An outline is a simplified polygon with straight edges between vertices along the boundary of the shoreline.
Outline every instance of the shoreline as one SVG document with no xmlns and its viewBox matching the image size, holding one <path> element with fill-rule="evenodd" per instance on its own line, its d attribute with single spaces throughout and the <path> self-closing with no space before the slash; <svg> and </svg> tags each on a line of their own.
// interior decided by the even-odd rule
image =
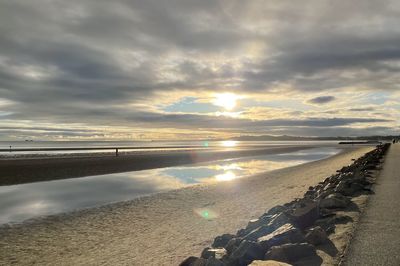
<svg viewBox="0 0 400 266">
<path fill-rule="evenodd" d="M 83 177 L 88 176 L 152 169 L 205 162 L 224 159 L 291 152 L 309 149 L 319 147 L 314 145 L 296 146 L 274 146 L 266 148 L 248 149 L 223 149 L 202 151 L 196 150 L 174 151 L 140 152 L 132 153 L 122 153 L 117 157 L 109 155 L 86 154 L 85 156 L 24 158 L 10 159 L 0 159 L 0 185 L 11 185 L 34 182 Z"/>
<path fill-rule="evenodd" d="M 354 229 L 358 223 L 362 212 L 365 208 L 369 195 L 373 194 L 372 187 L 380 171 L 390 144 L 379 145 L 372 151 L 357 159 L 350 165 L 344 167 L 315 186 L 310 186 L 304 196 L 281 205 L 274 206 L 256 219 L 250 220 L 246 227 L 238 230 L 236 234 L 224 234 L 216 237 L 211 245 L 202 251 L 200 257 L 188 256 L 179 266 L 191 266 L 204 264 L 223 265 L 263 265 L 263 261 L 286 263 L 297 265 L 341 265 L 351 239 L 354 234 Z M 369 241 L 368 236 L 365 241 Z"/>
<path fill-rule="evenodd" d="M 176 265 L 188 256 L 199 253 L 216 235 L 228 232 L 232 233 L 246 224 L 248 220 L 259 216 L 268 208 L 302 196 L 309 186 L 316 184 L 343 166 L 351 163 L 351 159 L 360 157 L 373 147 L 355 147 L 345 149 L 341 153 L 326 159 L 275 171 L 227 183 L 211 185 L 200 185 L 154 195 L 130 201 L 59 215 L 35 219 L 28 223 L 8 226 L 0 228 L 0 243 L 3 263 L 8 263 L 13 260 L 23 265 L 31 263 L 35 261 L 40 264 L 49 265 L 55 262 L 62 264 L 84 264 L 91 265 L 106 263 L 125 265 Z M 206 219 L 200 215 L 205 209 L 209 215 Z"/>
</svg>

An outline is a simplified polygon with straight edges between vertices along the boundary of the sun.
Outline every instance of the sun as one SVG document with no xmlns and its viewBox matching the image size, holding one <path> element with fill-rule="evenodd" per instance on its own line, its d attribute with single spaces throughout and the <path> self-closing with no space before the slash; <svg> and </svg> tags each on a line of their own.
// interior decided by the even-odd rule
<svg viewBox="0 0 400 266">
<path fill-rule="evenodd" d="M 237 95 L 233 93 L 220 93 L 215 95 L 215 98 L 213 102 L 215 105 L 220 106 L 227 110 L 231 110 L 236 106 L 237 102 L 237 101 L 240 97 Z"/>
</svg>

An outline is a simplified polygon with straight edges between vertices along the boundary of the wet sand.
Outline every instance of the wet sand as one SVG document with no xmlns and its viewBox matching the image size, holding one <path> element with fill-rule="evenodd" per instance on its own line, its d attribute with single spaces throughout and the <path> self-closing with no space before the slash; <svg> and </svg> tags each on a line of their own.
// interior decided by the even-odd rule
<svg viewBox="0 0 400 266">
<path fill-rule="evenodd" d="M 233 233 L 247 224 L 248 220 L 259 216 L 266 210 L 278 204 L 283 204 L 297 197 L 301 197 L 310 185 L 315 185 L 343 166 L 350 164 L 352 158 L 357 158 L 374 148 L 372 147 L 347 148 L 341 153 L 330 158 L 234 181 L 207 185 L 199 185 L 146 197 L 131 201 L 60 215 L 36 219 L 23 224 L 0 228 L 0 265 L 14 264 L 22 265 L 176 265 L 189 255 L 198 255 L 204 247 L 210 244 L 215 236 L 225 233 Z M 198 214 L 207 212 L 207 219 Z"/>
<path fill-rule="evenodd" d="M 308 145 L 299 145 L 295 146 L 273 146 L 261 148 L 234 148 L 199 150 L 193 150 L 157 151 L 121 153 L 117 158 L 114 153 L 96 154 L 85 153 L 81 154 L 59 156 L 47 156 L 39 155 L 29 158 L 25 156 L 12 158 L 4 158 L 0 159 L 0 185 L 9 185 L 34 182 L 88 176 L 149 169 L 188 164 L 211 161 L 215 160 L 267 154 L 273 154 L 290 152 L 319 147 Z"/>
</svg>

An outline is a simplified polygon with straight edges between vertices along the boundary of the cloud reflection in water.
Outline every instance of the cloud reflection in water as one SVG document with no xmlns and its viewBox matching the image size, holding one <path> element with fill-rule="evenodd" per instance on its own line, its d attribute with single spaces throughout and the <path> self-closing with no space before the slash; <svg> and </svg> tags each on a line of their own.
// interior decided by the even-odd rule
<svg viewBox="0 0 400 266">
<path fill-rule="evenodd" d="M 330 148 L 317 148 L 294 153 L 275 155 L 267 155 L 217 161 L 193 165 L 113 174 L 34 183 L 0 187 L 0 223 L 16 222 L 42 215 L 52 214 L 102 205 L 115 202 L 133 199 L 137 197 L 178 188 L 199 183 L 226 181 L 274 170 L 328 157 L 338 152 L 338 149 Z"/>
</svg>

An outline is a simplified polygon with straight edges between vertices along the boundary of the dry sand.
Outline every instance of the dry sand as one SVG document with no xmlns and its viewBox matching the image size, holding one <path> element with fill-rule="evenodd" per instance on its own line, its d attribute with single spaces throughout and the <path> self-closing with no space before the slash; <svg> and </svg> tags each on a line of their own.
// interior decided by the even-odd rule
<svg viewBox="0 0 400 266">
<path fill-rule="evenodd" d="M 264 211 L 278 204 L 283 204 L 303 195 L 310 185 L 314 185 L 334 173 L 343 166 L 351 163 L 351 159 L 359 157 L 372 149 L 372 147 L 361 147 L 359 148 L 349 148 L 342 153 L 327 159 L 238 180 L 211 185 L 199 185 L 135 200 L 72 213 L 43 218 L 20 225 L 0 228 L 0 265 L 8 265 L 12 263 L 22 265 L 176 265 L 189 255 L 198 255 L 205 246 L 210 245 L 215 236 L 225 233 L 234 233 L 240 228 L 245 226 L 250 219 L 260 216 Z M 202 218 L 197 212 L 207 211 L 209 219 Z"/>
</svg>

